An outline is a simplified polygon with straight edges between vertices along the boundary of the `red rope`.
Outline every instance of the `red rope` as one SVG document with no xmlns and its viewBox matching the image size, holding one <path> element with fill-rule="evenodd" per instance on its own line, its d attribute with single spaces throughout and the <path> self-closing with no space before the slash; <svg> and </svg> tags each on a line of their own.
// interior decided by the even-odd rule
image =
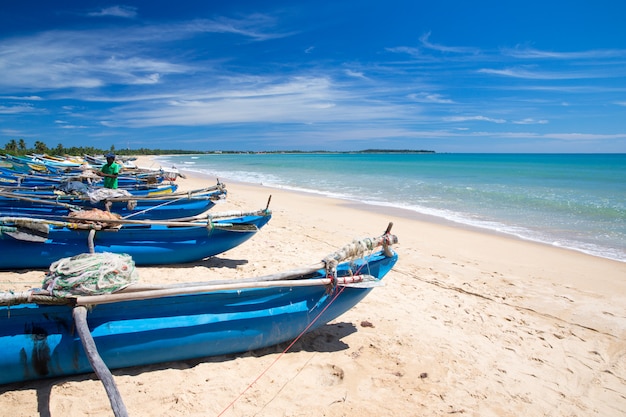
<svg viewBox="0 0 626 417">
<path fill-rule="evenodd" d="M 287 347 L 256 379 L 252 382 L 229 404 L 223 410 L 217 417 L 221 416 L 230 408 L 255 384 L 268 372 L 270 368 L 274 366 L 282 356 L 288 352 L 294 345 L 310 328 L 332 304 L 343 291 L 345 288 L 343 285 L 335 294 L 330 301 L 322 310 L 305 328 Z"/>
</svg>

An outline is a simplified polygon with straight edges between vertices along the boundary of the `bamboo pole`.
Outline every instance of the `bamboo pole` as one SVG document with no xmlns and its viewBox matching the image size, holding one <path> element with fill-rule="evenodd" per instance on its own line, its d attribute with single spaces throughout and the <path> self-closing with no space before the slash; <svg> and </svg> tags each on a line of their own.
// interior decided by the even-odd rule
<svg viewBox="0 0 626 417">
<path fill-rule="evenodd" d="M 12 217 L 10 216 L 0 217 L 0 223 L 13 223 L 17 224 L 38 223 L 46 223 L 51 225 L 72 228 L 82 228 L 89 229 L 94 228 L 98 229 L 98 227 L 83 227 L 81 221 L 86 221 L 90 222 L 99 221 L 109 224 L 128 224 L 151 225 L 180 226 L 199 226 L 206 227 L 213 220 L 250 216 L 262 216 L 271 213 L 266 209 L 260 209 L 262 210 L 243 212 L 245 211 L 237 211 L 217 213 L 207 216 L 207 219 L 200 219 L 196 221 L 144 220 L 116 219 L 104 219 L 100 220 L 91 218 L 72 217 L 72 222 L 66 221 L 25 217 Z M 213 225 L 213 227 L 236 227 L 236 224 L 222 223 L 217 225 Z"/>
<path fill-rule="evenodd" d="M 28 292 L 16 294 L 0 293 L 0 305 L 13 305 L 28 302 L 35 302 L 43 304 L 57 304 L 64 303 L 74 305 L 80 304 L 87 305 L 99 304 L 192 293 L 251 288 L 268 288 L 274 286 L 290 287 L 317 285 L 330 285 L 333 281 L 329 278 L 320 278 L 314 279 L 305 277 L 323 269 L 329 270 L 336 263 L 363 256 L 365 251 L 382 245 L 385 256 L 392 256 L 390 245 L 397 243 L 399 239 L 394 235 L 389 234 L 392 224 L 390 223 L 384 235 L 374 238 L 363 239 L 352 242 L 335 252 L 327 256 L 319 263 L 311 266 L 259 277 L 250 278 L 164 285 L 133 284 L 116 293 L 107 295 L 70 297 L 64 299 L 39 293 L 35 294 Z M 362 281 L 366 287 L 372 286 L 380 281 L 368 275 L 357 275 L 350 277 L 341 277 L 335 282 L 339 285 L 351 285 Z"/>
<path fill-rule="evenodd" d="M 256 282 L 275 281 L 305 279 L 306 276 L 317 272 L 318 270 L 327 268 L 328 259 L 340 262 L 356 258 L 363 255 L 363 253 L 355 253 L 346 249 L 346 247 L 358 247 L 362 248 L 367 245 L 363 242 L 370 242 L 373 248 L 381 246 L 387 247 L 398 242 L 397 236 L 389 234 L 391 227 L 391 222 L 384 235 L 375 238 L 358 240 L 349 244 L 327 256 L 320 262 L 310 266 L 258 277 L 228 280 L 216 280 L 193 283 L 186 283 L 163 285 L 133 284 L 120 291 L 123 292 L 129 292 L 162 289 L 181 288 L 192 286 L 226 285 L 231 284 Z M 389 257 L 393 254 L 387 250 L 384 250 L 385 255 Z"/>
<path fill-rule="evenodd" d="M 130 292 L 120 292 L 109 294 L 90 296 L 80 296 L 75 298 L 75 302 L 77 306 L 84 306 L 150 299 L 172 296 L 212 292 L 228 290 L 236 290 L 266 288 L 289 287 L 323 286 L 333 284 L 335 281 L 337 285 L 347 285 L 359 283 L 374 282 L 378 280 L 374 277 L 369 275 L 356 275 L 347 277 L 308 279 L 304 280 L 268 281 L 224 284 L 181 287 Z"/>
<path fill-rule="evenodd" d="M 27 303 L 48 304 L 66 304 L 74 306 L 83 306 L 149 299 L 170 296 L 230 290 L 237 290 L 259 288 L 321 286 L 329 285 L 335 283 L 341 286 L 357 286 L 361 284 L 366 288 L 377 286 L 383 282 L 372 276 L 363 274 L 345 277 L 333 278 L 324 278 L 296 280 L 292 279 L 265 281 L 225 282 L 214 282 L 168 286 L 140 286 L 130 289 L 130 287 L 116 293 L 90 296 L 66 297 L 56 297 L 45 293 L 35 293 L 28 291 L 13 293 L 0 293 L 0 305 L 10 306 Z"/>
<path fill-rule="evenodd" d="M 215 191 L 224 191 L 226 187 L 222 184 L 217 185 L 194 190 L 175 192 L 166 194 L 150 195 L 137 195 L 110 197 L 104 199 L 113 202 L 126 202 L 134 200 L 146 200 L 150 201 L 154 200 L 187 199 L 213 199 Z M 27 194 L 17 195 L 15 193 L 5 192 L 3 186 L 0 196 L 4 196 L 8 198 L 17 198 L 25 200 L 27 198 L 35 199 L 39 202 L 47 202 L 56 201 L 60 196 Z M 84 201 L 89 200 L 89 197 L 85 196 L 66 195 L 61 197 L 67 197 L 72 199 Z M 10 187 L 17 190 L 23 189 L 23 187 Z M 44 189 L 42 186 L 38 189 Z M 61 204 L 70 204 L 58 202 Z M 54 190 L 54 187 L 49 188 Z"/>
<path fill-rule="evenodd" d="M 160 284 L 131 284 L 118 292 L 131 292 L 162 289 L 183 288 L 194 286 L 224 285 L 241 283 L 262 282 L 282 281 L 303 279 L 307 276 L 325 268 L 324 262 L 319 263 L 311 266 L 258 277 L 224 280 L 217 280 L 189 283 L 168 284 L 164 285 Z"/>
<path fill-rule="evenodd" d="M 0 192 L 0 197 L 4 197 L 9 199 L 29 202 L 63 207 L 75 211 L 82 210 L 82 207 L 81 207 L 68 203 L 61 202 L 56 199 L 48 198 L 50 199 L 40 198 L 39 197 L 35 198 L 27 195 L 20 195 L 12 193 Z"/>
</svg>

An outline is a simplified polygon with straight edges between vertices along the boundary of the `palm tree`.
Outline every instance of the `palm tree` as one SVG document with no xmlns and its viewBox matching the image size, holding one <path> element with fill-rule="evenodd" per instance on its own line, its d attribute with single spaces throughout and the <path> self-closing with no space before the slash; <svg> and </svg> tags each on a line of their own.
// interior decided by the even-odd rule
<svg viewBox="0 0 626 417">
<path fill-rule="evenodd" d="M 21 154 L 22 153 L 26 153 L 26 148 L 27 150 L 26 144 L 24 140 L 25 139 L 20 139 L 18 144 L 18 148 Z"/>
<path fill-rule="evenodd" d="M 63 155 L 66 153 L 65 150 L 65 149 L 61 143 L 60 142 L 54 150 L 54 155 Z"/>
<path fill-rule="evenodd" d="M 36 141 L 34 145 L 34 146 L 36 153 L 43 154 L 48 152 L 48 148 L 47 148 L 46 144 L 40 141 Z"/>
<path fill-rule="evenodd" d="M 5 146 L 5 148 L 6 152 L 11 153 L 16 153 L 17 149 L 17 142 L 13 139 L 12 138 Z"/>
</svg>

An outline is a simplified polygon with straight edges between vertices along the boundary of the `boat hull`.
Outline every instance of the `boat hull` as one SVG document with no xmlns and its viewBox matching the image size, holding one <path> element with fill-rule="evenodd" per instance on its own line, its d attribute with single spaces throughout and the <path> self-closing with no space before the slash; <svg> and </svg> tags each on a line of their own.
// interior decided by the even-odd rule
<svg viewBox="0 0 626 417">
<path fill-rule="evenodd" d="M 211 209 L 215 204 L 211 196 L 188 199 L 184 198 L 168 200 L 152 200 L 138 198 L 130 202 L 113 201 L 109 210 L 125 218 L 136 220 L 162 220 L 197 216 Z M 65 205 L 72 205 L 87 210 L 95 208 L 106 211 L 106 206 L 104 201 L 93 204 L 87 199 L 69 198 L 61 198 L 46 202 L 39 202 L 23 201 L 0 197 L 0 216 L 28 216 L 32 217 L 67 216 L 71 210 Z M 55 205 L 55 202 L 64 204 Z"/>
<path fill-rule="evenodd" d="M 125 224 L 120 230 L 114 229 L 97 231 L 93 240 L 95 253 L 107 252 L 131 255 L 136 265 L 156 265 L 192 262 L 224 252 L 241 244 L 249 239 L 272 218 L 270 213 L 265 215 L 240 217 L 226 221 L 216 221 L 213 228 L 201 226 L 187 226 L 173 227 L 151 224 Z M 51 225 L 46 242 L 35 242 L 16 239 L 5 234 L 0 234 L 0 269 L 46 268 L 59 259 L 90 251 L 89 244 L 89 231 L 71 229 Z M 229 224 L 257 226 L 249 230 L 242 231 L 227 227 Z"/>
<path fill-rule="evenodd" d="M 88 324 L 100 355 L 110 369 L 245 352 L 282 343 L 321 326 L 338 317 L 362 300 L 372 288 L 363 288 L 338 286 L 331 290 L 328 286 L 294 286 L 229 290 L 96 305 L 88 313 Z M 74 330 L 71 307 L 27 304 L 9 307 L 0 307 L 0 370 L 0 384 L 92 372 L 80 340 Z M 349 271 L 367 273 L 381 280 L 397 261 L 397 255 L 387 257 L 379 252 L 368 258 L 366 267 L 363 260 L 350 264 L 341 264 L 338 269 L 339 275 L 346 275 Z M 325 271 L 319 270 L 316 278 L 324 277 Z"/>
</svg>

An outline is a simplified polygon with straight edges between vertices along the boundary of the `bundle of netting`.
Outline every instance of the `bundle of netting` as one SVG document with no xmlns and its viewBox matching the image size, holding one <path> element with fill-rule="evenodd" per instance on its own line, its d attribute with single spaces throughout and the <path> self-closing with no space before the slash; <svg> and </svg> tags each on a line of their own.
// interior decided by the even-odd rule
<svg viewBox="0 0 626 417">
<path fill-rule="evenodd" d="M 60 259 L 52 264 L 43 281 L 42 288 L 48 291 L 52 296 L 64 297 L 74 295 L 94 295 L 112 293 L 138 281 L 138 276 L 134 262 L 130 256 L 125 254 L 103 253 L 85 253 L 67 258 Z"/>
</svg>

